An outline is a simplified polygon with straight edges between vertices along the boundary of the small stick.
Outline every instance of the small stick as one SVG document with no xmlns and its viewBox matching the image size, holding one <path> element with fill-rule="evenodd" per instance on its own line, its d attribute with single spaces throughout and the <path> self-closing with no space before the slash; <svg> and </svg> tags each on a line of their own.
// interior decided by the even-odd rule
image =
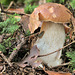
<svg viewBox="0 0 75 75">
<path fill-rule="evenodd" d="M 70 43 L 65 46 L 64 47 L 57 50 L 53 52 L 46 54 L 37 56 L 40 57 L 47 56 L 56 52 L 61 50 L 74 43 L 75 43 L 75 41 L 74 41 Z"/>
<path fill-rule="evenodd" d="M 9 10 L 12 5 L 13 3 L 14 5 L 14 1 L 11 1 L 7 9 L 5 10 L 8 11 L 8 8 Z"/>
<path fill-rule="evenodd" d="M 8 63 L 0 63 L 0 66 L 6 65 Z"/>
<path fill-rule="evenodd" d="M 6 13 L 7 14 L 16 14 L 14 13 L 21 15 L 25 15 L 30 16 L 32 14 L 28 14 L 20 12 L 11 11 L 7 11 L 3 10 L 2 12 Z"/>
<path fill-rule="evenodd" d="M 57 66 L 51 68 L 54 68 L 67 65 L 71 63 L 69 62 L 65 63 L 64 63 Z"/>
<path fill-rule="evenodd" d="M 8 60 L 11 61 L 18 52 L 22 46 L 22 45 L 26 44 L 25 43 L 25 39 L 28 39 L 30 36 L 35 36 L 39 34 L 40 33 L 34 33 L 36 34 L 32 34 L 29 36 L 25 37 L 25 38 L 24 40 L 24 36 L 22 35 L 20 36 L 21 40 L 21 41 L 15 48 L 17 49 L 13 51 L 9 57 Z"/>
<path fill-rule="evenodd" d="M 8 60 L 4 54 L 3 55 L 2 51 L 0 51 L 0 54 L 5 61 L 6 62 L 7 62 L 9 66 L 12 66 L 12 63 L 9 61 Z"/>
<path fill-rule="evenodd" d="M 0 2 L 1 11 L 5 10 L 4 9 L 1 3 Z"/>
<path fill-rule="evenodd" d="M 10 11 L 6 11 L 10 8 L 7 8 L 5 11 L 4 9 L 1 3 L 0 2 L 1 10 L 3 13 L 12 14 L 16 14 L 14 13 L 21 15 L 25 15 L 30 16 L 32 14 L 28 14 L 19 12 Z"/>
<path fill-rule="evenodd" d="M 13 56 L 17 56 L 16 55 L 22 46 L 23 45 L 25 44 L 24 36 L 23 35 L 19 36 L 21 37 L 21 41 L 16 47 L 15 46 L 16 50 L 14 50 L 11 54 L 8 59 L 10 61 L 15 57 Z"/>
<path fill-rule="evenodd" d="M 11 11 L 7 11 L 3 10 L 4 13 L 11 14 L 16 14 L 14 13 L 21 15 L 25 15 L 25 13 L 19 12 Z"/>
<path fill-rule="evenodd" d="M 2 74 L 6 69 L 5 65 L 4 64 L 4 68 L 1 73 Z"/>
</svg>

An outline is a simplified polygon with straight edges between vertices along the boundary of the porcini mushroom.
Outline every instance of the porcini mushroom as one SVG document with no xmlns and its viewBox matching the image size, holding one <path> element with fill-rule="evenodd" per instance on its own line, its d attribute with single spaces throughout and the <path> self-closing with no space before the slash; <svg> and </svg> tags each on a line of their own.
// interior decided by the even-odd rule
<svg viewBox="0 0 75 75">
<path fill-rule="evenodd" d="M 44 31 L 44 33 L 42 37 L 37 39 L 35 43 L 34 44 L 34 45 L 38 45 L 37 46 L 40 51 L 40 55 L 46 54 L 54 51 L 58 50 L 58 49 L 63 47 L 65 40 L 65 28 L 63 24 L 64 23 L 70 23 L 71 16 L 71 12 L 63 5 L 55 3 L 46 3 L 42 5 L 41 5 L 34 10 L 30 17 L 30 21 L 29 26 L 28 24 L 31 33 L 35 33 L 33 32 L 39 27 L 41 27 L 40 32 Z M 41 57 L 38 59 L 41 60 L 45 63 L 50 67 L 58 66 L 58 65 L 62 63 L 62 60 L 60 59 L 61 55 L 61 52 L 63 51 L 59 51 L 57 52 L 47 56 Z"/>
</svg>

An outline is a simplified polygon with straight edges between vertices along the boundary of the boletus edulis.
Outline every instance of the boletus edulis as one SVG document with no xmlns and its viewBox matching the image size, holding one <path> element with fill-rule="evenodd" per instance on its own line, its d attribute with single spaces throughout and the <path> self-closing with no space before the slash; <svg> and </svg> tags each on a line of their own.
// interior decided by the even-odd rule
<svg viewBox="0 0 75 75">
<path fill-rule="evenodd" d="M 34 45 L 38 45 L 37 46 L 40 51 L 40 55 L 41 55 L 45 54 L 50 53 L 59 49 L 60 48 L 62 48 L 65 42 L 65 33 L 66 35 L 65 30 L 65 25 L 64 27 L 63 23 L 70 23 L 71 16 L 71 12 L 63 5 L 55 3 L 46 3 L 42 5 L 41 5 L 34 9 L 34 10 L 30 17 L 30 22 L 28 26 L 29 26 L 29 29 L 31 33 L 35 33 L 33 32 L 39 27 L 41 27 L 40 32 L 44 31 L 44 33 L 42 37 L 37 39 L 35 43 L 34 44 Z M 52 67 L 60 65 L 62 63 L 62 59 L 60 58 L 62 53 L 61 54 L 62 50 L 61 50 L 57 52 L 47 56 L 37 58 L 39 59 L 37 60 L 41 60 L 50 67 Z"/>
</svg>

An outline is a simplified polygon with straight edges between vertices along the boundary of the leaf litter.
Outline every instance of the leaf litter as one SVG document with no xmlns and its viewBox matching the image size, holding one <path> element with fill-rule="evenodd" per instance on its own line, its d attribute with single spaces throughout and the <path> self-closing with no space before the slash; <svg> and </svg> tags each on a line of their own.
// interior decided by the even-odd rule
<svg viewBox="0 0 75 75">
<path fill-rule="evenodd" d="M 60 68 L 61 68 L 61 69 L 63 72 L 69 72 L 69 70 L 68 69 L 65 69 L 65 66 L 62 67 L 58 67 L 54 69 L 50 69 L 48 70 L 48 68 L 46 67 L 41 70 L 40 70 L 40 72 L 36 71 L 40 69 L 34 69 L 33 71 L 32 68 L 35 68 L 38 67 L 42 61 L 36 61 L 37 58 L 39 56 L 39 51 L 36 45 L 31 48 L 29 55 L 23 60 L 21 62 L 17 63 L 18 65 L 15 65 L 14 63 L 12 67 L 11 67 L 8 65 L 8 66 L 6 66 L 6 71 L 5 72 L 8 75 L 9 72 L 9 75 L 11 75 L 11 73 L 14 75 L 15 74 L 18 75 L 18 74 L 35 74 L 35 75 L 37 74 L 40 75 L 41 74 L 41 75 L 46 75 L 47 73 L 48 75 L 73 75 L 71 73 L 61 73 L 61 72 L 59 72 L 60 71 Z M 72 17 L 72 23 L 74 28 L 73 32 L 75 32 L 75 20 L 74 17 Z M 25 25 L 24 26 L 22 25 L 23 29 L 25 32 L 26 30 L 24 30 L 25 28 L 24 27 Z M 31 67 L 27 67 L 27 66 L 30 66 L 31 64 L 32 68 Z M 29 29 L 26 26 L 27 30 Z M 55 72 L 55 71 L 58 71 L 58 72 Z M 47 69 L 46 71 L 45 68 Z M 24 23 L 24 21 L 22 21 Z M 31 41 L 31 40 L 28 40 Z M 64 71 L 63 68 L 64 68 Z M 72 36 L 72 34 L 71 35 Z M 26 46 L 28 46 L 26 45 Z M 18 66 L 18 65 L 20 65 Z M 21 66 L 19 67 L 19 66 Z M 21 67 L 23 67 L 21 68 Z M 53 70 L 55 70 L 53 71 Z M 24 19 L 23 20 L 24 20 Z M 27 21 L 27 20 L 26 20 Z M 24 69 L 23 69 L 24 68 Z M 49 70 L 50 70 L 50 71 Z M 52 71 L 51 70 L 52 70 Z M 43 71 L 44 71 L 44 72 Z M 43 73 L 42 73 L 43 72 Z"/>
</svg>

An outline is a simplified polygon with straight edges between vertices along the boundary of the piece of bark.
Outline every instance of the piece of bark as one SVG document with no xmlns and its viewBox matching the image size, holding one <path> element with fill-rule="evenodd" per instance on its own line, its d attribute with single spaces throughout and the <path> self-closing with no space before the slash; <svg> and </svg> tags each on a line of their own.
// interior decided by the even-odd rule
<svg viewBox="0 0 75 75">
<path fill-rule="evenodd" d="M 0 51 L 0 54 L 2 58 L 3 58 L 5 62 L 7 62 L 9 66 L 12 66 L 12 63 L 8 60 L 4 54 Z"/>
<path fill-rule="evenodd" d="M 26 15 L 22 16 L 21 19 L 20 24 L 21 24 L 24 31 L 26 34 L 26 32 L 29 28 L 28 29 L 29 19 L 30 16 Z"/>
</svg>

